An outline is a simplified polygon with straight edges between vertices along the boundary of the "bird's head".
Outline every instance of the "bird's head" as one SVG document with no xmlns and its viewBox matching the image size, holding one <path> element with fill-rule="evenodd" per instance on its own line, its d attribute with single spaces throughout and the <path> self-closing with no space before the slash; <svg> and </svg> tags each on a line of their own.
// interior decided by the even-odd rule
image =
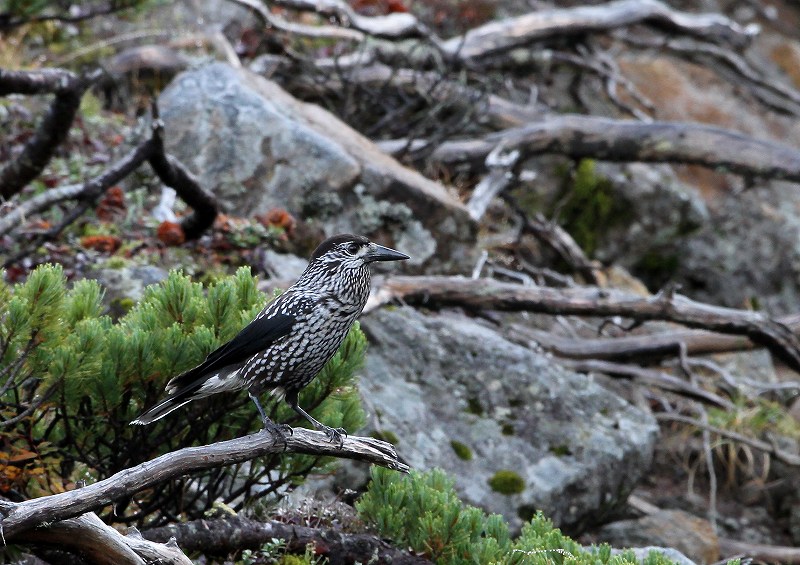
<svg viewBox="0 0 800 565">
<path fill-rule="evenodd" d="M 409 259 L 409 256 L 389 248 L 376 244 L 363 236 L 348 234 L 339 234 L 331 237 L 322 242 L 313 253 L 310 259 L 311 264 L 318 263 L 327 264 L 331 266 L 335 264 L 344 268 L 359 268 L 377 261 L 392 261 Z"/>
</svg>

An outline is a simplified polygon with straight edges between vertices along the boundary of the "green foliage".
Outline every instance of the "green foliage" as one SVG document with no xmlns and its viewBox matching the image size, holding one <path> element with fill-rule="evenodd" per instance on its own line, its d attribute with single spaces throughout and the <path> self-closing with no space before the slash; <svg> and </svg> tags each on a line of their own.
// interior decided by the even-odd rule
<svg viewBox="0 0 800 565">
<path fill-rule="evenodd" d="M 630 550 L 613 556 L 610 547 L 605 544 L 587 549 L 563 534 L 540 512 L 536 512 L 515 541 L 510 538 L 508 526 L 501 515 L 487 515 L 481 510 L 464 504 L 458 499 L 451 481 L 441 469 L 423 473 L 413 471 L 407 476 L 386 469 L 374 467 L 371 472 L 372 480 L 367 491 L 357 503 L 356 507 L 361 518 L 374 527 L 381 536 L 391 539 L 399 546 L 406 546 L 439 564 L 478 565 L 506 564 L 515 565 L 638 565 L 638 561 Z M 659 552 L 653 551 L 642 561 L 646 565 L 673 565 L 671 561 Z"/>
<path fill-rule="evenodd" d="M 567 182 L 558 212 L 559 221 L 586 253 L 591 256 L 597 248 L 601 236 L 612 226 L 625 222 L 629 214 L 624 203 L 618 201 L 618 197 L 614 192 L 611 181 L 597 173 L 595 160 L 582 159 Z"/>
<path fill-rule="evenodd" d="M 120 470 L 181 447 L 224 440 L 258 430 L 261 426 L 257 412 L 245 394 L 219 395 L 193 403 L 148 427 L 128 426 L 129 422 L 161 397 L 167 379 L 196 365 L 211 351 L 234 336 L 268 302 L 245 267 L 205 287 L 174 271 L 161 284 L 147 287 L 143 299 L 116 322 L 103 315 L 102 290 L 95 281 L 80 281 L 68 289 L 61 267 L 48 265 L 35 269 L 25 283 L 11 287 L 0 283 L 0 384 L 0 437 L 7 447 L 0 454 L 0 492 L 13 489 L 23 497 L 59 491 L 80 478 L 102 479 Z M 277 493 L 286 485 L 299 483 L 310 471 L 324 469 L 331 459 L 302 456 L 274 456 L 176 481 L 138 497 L 134 506 L 117 505 L 116 521 L 161 523 L 169 515 L 199 516 L 217 500 L 242 508 L 242 500 Z M 337 353 L 299 399 L 306 410 L 326 424 L 354 431 L 364 424 L 354 377 L 364 361 L 366 338 L 356 325 Z M 272 403 L 271 418 L 294 425 L 301 419 L 283 403 Z"/>
<path fill-rule="evenodd" d="M 356 507 L 362 519 L 374 525 L 382 536 L 391 537 L 399 546 L 407 546 L 440 564 L 474 563 L 487 564 L 501 562 L 501 558 L 509 552 L 511 543 L 507 525 L 500 515 L 487 516 L 477 508 L 464 506 L 455 493 L 452 482 L 441 469 L 422 474 L 414 471 L 408 476 L 374 466 L 372 470 L 372 482 L 367 492 L 358 502 Z"/>
<path fill-rule="evenodd" d="M 517 473 L 511 470 L 499 470 L 487 481 L 493 491 L 506 495 L 517 494 L 523 492 L 525 488 L 525 484 L 523 478 Z"/>
<path fill-rule="evenodd" d="M 299 555 L 288 553 L 285 541 L 280 539 L 274 539 L 270 542 L 266 542 L 259 550 L 243 550 L 237 564 L 243 565 L 322 565 L 327 562 L 327 558 L 315 556 L 315 548 L 313 544 L 308 544 L 303 554 Z"/>
</svg>

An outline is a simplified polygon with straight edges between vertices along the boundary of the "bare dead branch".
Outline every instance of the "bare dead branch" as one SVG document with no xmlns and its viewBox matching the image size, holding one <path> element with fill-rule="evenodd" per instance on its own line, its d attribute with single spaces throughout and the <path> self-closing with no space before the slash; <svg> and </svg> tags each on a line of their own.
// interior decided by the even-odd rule
<svg viewBox="0 0 800 565">
<path fill-rule="evenodd" d="M 800 548 L 788 546 L 775 546 L 764 544 L 750 543 L 729 538 L 719 537 L 720 554 L 731 557 L 736 556 L 747 557 L 759 562 L 790 564 L 800 564 Z"/>
<path fill-rule="evenodd" d="M 615 377 L 627 378 L 639 383 L 676 393 L 682 396 L 727 409 L 735 408 L 734 403 L 712 392 L 703 389 L 677 377 L 668 374 L 664 372 L 631 365 L 599 360 L 587 359 L 583 360 L 561 359 L 556 358 L 558 363 L 574 371 L 582 373 L 596 372 Z"/>
<path fill-rule="evenodd" d="M 519 151 L 503 152 L 503 145 L 499 145 L 487 156 L 485 164 L 489 171 L 488 175 L 481 180 L 475 188 L 467 204 L 467 208 L 473 220 L 478 221 L 485 213 L 494 198 L 505 189 L 514 177 L 513 171 L 519 159 Z"/>
<path fill-rule="evenodd" d="M 197 238 L 212 224 L 218 212 L 219 205 L 213 195 L 202 188 L 197 180 L 173 157 L 165 152 L 163 140 L 163 124 L 157 120 L 153 124 L 151 137 L 132 150 L 125 156 L 100 174 L 83 185 L 71 185 L 52 189 L 26 201 L 0 219 L 0 235 L 7 233 L 22 222 L 29 215 L 68 200 L 76 200 L 80 202 L 75 210 L 65 221 L 36 241 L 34 245 L 39 245 L 45 239 L 53 239 L 70 223 L 76 219 L 110 188 L 125 178 L 145 162 L 149 162 L 163 183 L 175 189 L 177 194 L 193 209 L 193 213 L 182 220 L 182 227 L 188 239 Z"/>
<path fill-rule="evenodd" d="M 264 22 L 266 26 L 271 27 L 277 30 L 300 36 L 320 38 L 338 39 L 359 42 L 363 41 L 367 35 L 357 30 L 331 26 L 315 26 L 290 22 L 273 14 L 264 4 L 257 0 L 231 0 L 234 2 L 251 10 Z"/>
<path fill-rule="evenodd" d="M 149 563 L 157 563 L 165 565 L 191 565 L 192 561 L 174 544 L 168 544 L 169 538 L 160 543 L 145 539 L 140 535 L 123 536 L 118 531 L 102 522 L 96 514 L 90 512 L 80 516 L 55 523 L 46 527 L 30 529 L 19 534 L 14 540 L 19 543 L 29 543 L 54 546 L 80 555 L 94 565 L 145 565 Z"/>
<path fill-rule="evenodd" d="M 123 470 L 106 479 L 76 490 L 17 503 L 4 503 L 1 508 L 3 516 L 0 522 L 0 531 L 6 541 L 13 541 L 21 533 L 46 523 L 58 522 L 104 506 L 119 498 L 128 497 L 141 490 L 182 475 L 238 463 L 273 453 L 295 453 L 320 456 L 329 456 L 361 460 L 404 472 L 409 470 L 409 466 L 400 461 L 392 445 L 376 439 L 364 437 L 346 437 L 341 447 L 330 442 L 323 433 L 298 428 L 283 440 L 266 430 L 239 438 L 198 447 L 188 447 L 161 456 L 132 468 Z"/>
<path fill-rule="evenodd" d="M 789 146 L 765 140 L 759 140 L 731 130 L 707 125 L 672 122 L 659 122 L 645 123 L 581 115 L 565 114 L 545 118 L 529 125 L 491 133 L 484 137 L 444 142 L 432 152 L 430 159 L 448 165 L 469 162 L 481 167 L 486 156 L 501 142 L 507 150 L 519 149 L 523 155 L 560 154 L 574 158 L 592 158 L 601 160 L 627 162 L 664 162 L 699 165 L 719 171 L 749 176 L 800 182 L 800 152 Z M 406 143 L 406 139 L 377 143 L 388 153 Z M 424 139 L 414 143 L 425 144 Z"/>
<path fill-rule="evenodd" d="M 181 226 L 187 239 L 195 239 L 211 226 L 218 213 L 219 205 L 213 195 L 202 188 L 199 181 L 175 158 L 165 152 L 163 137 L 163 123 L 159 120 L 157 107 L 153 105 L 153 113 L 155 121 L 152 139 L 153 149 L 148 160 L 154 171 L 164 184 L 174 189 L 179 197 L 189 206 L 193 209 L 193 213 L 182 220 Z"/>
<path fill-rule="evenodd" d="M 295 10 L 315 12 L 328 18 L 335 18 L 341 25 L 361 31 L 371 36 L 395 39 L 400 39 L 429 34 L 428 30 L 410 13 L 392 13 L 381 16 L 363 16 L 354 11 L 347 3 L 340 0 L 271 0 L 277 6 Z"/>
<path fill-rule="evenodd" d="M 725 42 L 738 47 L 746 46 L 758 30 L 754 27 L 743 27 L 731 20 L 718 14 L 692 14 L 675 10 L 658 0 L 618 0 L 599 5 L 537 11 L 514 18 L 491 22 L 469 31 L 462 37 L 453 38 L 443 43 L 444 50 L 465 60 L 487 57 L 519 46 L 546 39 L 579 34 L 602 32 L 639 23 L 648 23 L 678 31 L 682 33 Z"/>
<path fill-rule="evenodd" d="M 571 235 L 554 221 L 548 221 L 540 212 L 533 215 L 525 214 L 514 202 L 515 208 L 523 223 L 523 232 L 532 234 L 536 239 L 551 249 L 568 265 L 583 276 L 588 283 L 597 284 L 599 280 L 598 273 L 600 267 L 599 263 L 589 259 Z"/>
<path fill-rule="evenodd" d="M 9 199 L 38 176 L 51 159 L 56 149 L 66 138 L 85 91 L 100 75 L 99 71 L 83 75 L 76 75 L 68 71 L 57 69 L 41 71 L 9 71 L 0 69 L 0 97 L 11 93 L 28 94 L 36 94 L 51 93 L 55 95 L 51 105 L 34 134 L 26 144 L 18 157 L 0 169 L 0 198 Z"/>
<path fill-rule="evenodd" d="M 601 317 L 626 317 L 640 322 L 653 320 L 670 321 L 694 328 L 706 329 L 725 334 L 742 335 L 765 347 L 794 370 L 800 372 L 800 339 L 784 324 L 761 313 L 716 306 L 694 301 L 682 295 L 666 293 L 646 298 L 615 290 L 592 287 L 577 287 L 560 289 L 532 286 L 523 286 L 486 279 L 467 279 L 460 277 L 395 277 L 384 280 L 378 291 L 372 296 L 368 308 L 394 300 L 400 300 L 408 304 L 435 307 L 457 306 L 475 310 L 527 311 L 557 315 L 571 315 Z"/>
<path fill-rule="evenodd" d="M 749 350 L 754 348 L 754 343 L 745 336 L 727 335 L 701 330 L 685 330 L 654 334 L 592 339 L 572 338 L 556 335 L 550 332 L 514 325 L 509 330 L 514 334 L 527 336 L 529 340 L 534 341 L 541 347 L 559 357 L 575 359 L 592 359 L 622 362 L 656 362 L 663 358 L 674 357 L 678 352 L 680 344 L 685 344 L 688 355 L 700 355 Z"/>
<path fill-rule="evenodd" d="M 146 539 L 163 542 L 174 537 L 180 547 L 187 551 L 196 551 L 220 554 L 248 548 L 255 549 L 274 539 L 285 540 L 288 552 L 302 552 L 308 544 L 314 544 L 318 556 L 327 558 L 331 563 L 356 563 L 416 565 L 430 564 L 428 560 L 393 547 L 375 535 L 346 533 L 332 529 L 320 529 L 275 521 L 263 522 L 237 517 L 215 520 L 198 520 L 145 530 L 142 534 Z"/>
</svg>

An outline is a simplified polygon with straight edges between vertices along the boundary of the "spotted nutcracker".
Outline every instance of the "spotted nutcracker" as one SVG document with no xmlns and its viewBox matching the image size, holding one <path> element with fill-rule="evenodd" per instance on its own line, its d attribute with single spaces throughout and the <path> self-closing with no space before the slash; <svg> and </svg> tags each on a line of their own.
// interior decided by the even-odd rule
<svg viewBox="0 0 800 565">
<path fill-rule="evenodd" d="M 265 427 L 278 434 L 290 428 L 277 425 L 268 418 L 258 399 L 259 394 L 268 391 L 285 399 L 292 409 L 309 421 L 316 429 L 324 432 L 332 442 L 341 443 L 345 430 L 326 426 L 312 417 L 298 405 L 298 392 L 309 384 L 341 345 L 353 323 L 363 310 L 370 291 L 370 264 L 376 261 L 390 261 L 410 259 L 406 254 L 370 242 L 366 237 L 348 234 L 342 234 L 327 238 L 313 253 L 306 269 L 292 286 L 263 309 L 255 318 L 231 340 L 208 355 L 203 363 L 171 379 L 166 386 L 167 397 L 134 420 L 132 424 L 145 425 L 157 420 L 193 400 L 222 392 L 246 389 L 257 408 Z"/>
</svg>

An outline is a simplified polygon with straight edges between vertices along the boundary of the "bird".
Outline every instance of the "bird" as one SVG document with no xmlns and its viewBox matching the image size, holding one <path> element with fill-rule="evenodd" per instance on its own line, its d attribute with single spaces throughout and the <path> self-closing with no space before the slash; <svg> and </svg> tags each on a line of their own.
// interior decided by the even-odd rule
<svg viewBox="0 0 800 565">
<path fill-rule="evenodd" d="M 166 385 L 166 397 L 132 421 L 131 425 L 145 425 L 156 421 L 192 401 L 222 392 L 247 390 L 259 413 L 264 428 L 285 438 L 284 432 L 293 433 L 288 425 L 271 422 L 259 401 L 259 395 L 267 391 L 286 401 L 293 410 L 326 435 L 330 441 L 343 445 L 344 429 L 326 426 L 307 413 L 298 403 L 298 393 L 311 382 L 340 346 L 352 325 L 364 308 L 370 292 L 371 264 L 375 262 L 408 260 L 408 255 L 370 241 L 367 237 L 350 234 L 339 234 L 324 240 L 314 251 L 305 270 L 294 284 L 263 308 L 258 315 L 233 338 L 209 354 L 201 364 L 172 378 Z"/>
</svg>

